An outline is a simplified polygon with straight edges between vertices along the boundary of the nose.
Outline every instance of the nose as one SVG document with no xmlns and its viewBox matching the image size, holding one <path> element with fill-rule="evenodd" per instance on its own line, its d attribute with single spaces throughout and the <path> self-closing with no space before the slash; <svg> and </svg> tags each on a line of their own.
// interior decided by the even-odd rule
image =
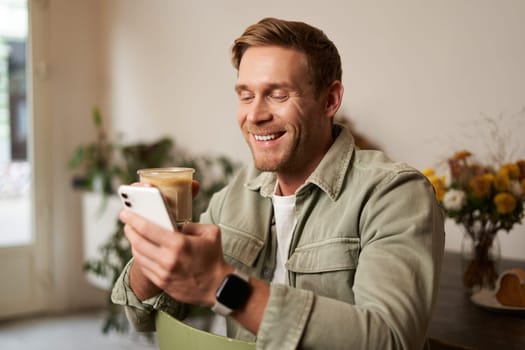
<svg viewBox="0 0 525 350">
<path fill-rule="evenodd" d="M 267 102 L 264 98 L 256 97 L 248 106 L 247 117 L 248 121 L 255 124 L 267 121 L 272 119 L 272 114 L 269 107 Z"/>
</svg>

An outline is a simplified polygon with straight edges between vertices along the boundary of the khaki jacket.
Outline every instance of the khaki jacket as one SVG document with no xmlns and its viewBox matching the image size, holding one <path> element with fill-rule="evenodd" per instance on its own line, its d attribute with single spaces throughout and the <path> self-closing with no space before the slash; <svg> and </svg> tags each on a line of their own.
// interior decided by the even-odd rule
<svg viewBox="0 0 525 350">
<path fill-rule="evenodd" d="M 357 150 L 348 130 L 340 126 L 338 137 L 315 171 L 296 192 L 296 224 L 286 266 L 288 273 L 288 285 L 271 284 L 270 297 L 257 337 L 230 320 L 227 334 L 237 338 L 256 341 L 257 349 L 422 349 L 436 296 L 444 244 L 443 216 L 431 186 L 424 176 L 409 166 L 388 160 L 382 152 Z M 243 271 L 271 282 L 275 261 L 276 242 L 271 198 L 276 182 L 275 174 L 245 168 L 226 188 L 215 194 L 200 221 L 220 225 L 224 256 L 228 262 Z M 178 317 L 184 316 L 186 308 L 163 294 L 140 304 L 127 285 L 127 268 L 113 290 L 113 301 L 129 306 L 128 317 L 137 328 L 148 329 L 152 324 L 152 310 L 163 309 Z"/>
</svg>

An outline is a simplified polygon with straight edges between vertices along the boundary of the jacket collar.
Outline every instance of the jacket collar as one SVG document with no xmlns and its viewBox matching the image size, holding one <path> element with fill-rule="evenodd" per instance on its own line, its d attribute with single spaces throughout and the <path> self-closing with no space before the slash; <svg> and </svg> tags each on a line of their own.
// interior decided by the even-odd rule
<svg viewBox="0 0 525 350">
<path fill-rule="evenodd" d="M 341 192 L 343 182 L 345 175 L 348 171 L 355 148 L 354 140 L 347 127 L 340 124 L 334 124 L 333 131 L 336 139 L 315 170 L 307 179 L 304 184 L 299 187 L 296 192 L 297 197 L 307 192 L 312 184 L 318 187 L 322 190 L 334 201 L 337 199 Z M 262 172 L 245 184 L 248 189 L 255 191 L 259 190 L 262 197 L 272 197 L 275 188 L 277 177 L 274 172 Z"/>
</svg>

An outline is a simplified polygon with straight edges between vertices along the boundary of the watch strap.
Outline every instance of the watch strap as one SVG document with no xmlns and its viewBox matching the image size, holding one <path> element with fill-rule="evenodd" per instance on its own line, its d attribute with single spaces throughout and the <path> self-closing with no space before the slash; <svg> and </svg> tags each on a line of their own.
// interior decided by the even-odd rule
<svg viewBox="0 0 525 350">
<path fill-rule="evenodd" d="M 233 310 L 222 304 L 217 301 L 214 304 L 211 309 L 214 313 L 216 313 L 220 315 L 226 316 L 232 313 L 233 311 Z"/>
<path fill-rule="evenodd" d="M 244 281 L 249 282 L 249 275 L 237 269 L 236 269 L 231 273 L 239 277 L 244 280 Z"/>
</svg>

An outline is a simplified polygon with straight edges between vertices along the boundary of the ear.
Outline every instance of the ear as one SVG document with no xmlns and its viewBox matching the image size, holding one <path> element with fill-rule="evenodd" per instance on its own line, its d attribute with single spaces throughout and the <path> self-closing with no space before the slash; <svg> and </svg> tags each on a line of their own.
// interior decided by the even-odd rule
<svg viewBox="0 0 525 350">
<path fill-rule="evenodd" d="M 325 110 L 326 114 L 329 118 L 333 118 L 341 106 L 343 94 L 344 92 L 344 88 L 341 81 L 335 79 L 330 85 L 327 90 L 325 100 Z"/>
</svg>

